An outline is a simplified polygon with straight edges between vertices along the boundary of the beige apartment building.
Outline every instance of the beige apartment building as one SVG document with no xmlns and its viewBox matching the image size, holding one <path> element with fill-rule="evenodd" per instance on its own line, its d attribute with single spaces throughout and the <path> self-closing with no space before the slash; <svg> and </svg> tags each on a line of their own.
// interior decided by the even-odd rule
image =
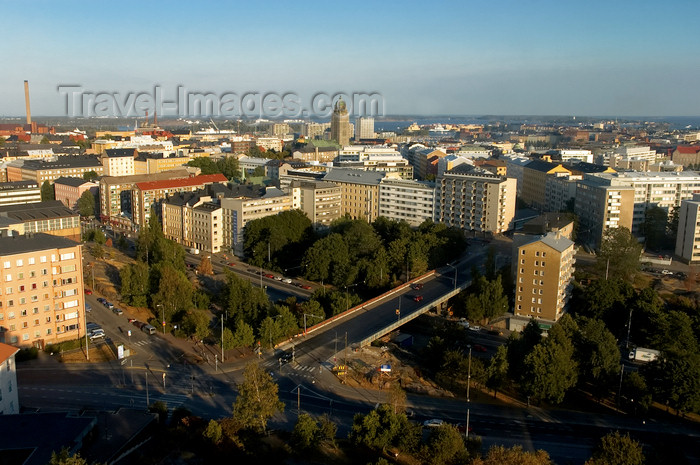
<svg viewBox="0 0 700 465">
<path fill-rule="evenodd" d="M 444 173 L 437 179 L 435 197 L 436 195 L 435 221 L 467 231 L 486 232 L 497 234 L 512 229 L 515 212 L 517 180 L 496 175 L 463 163 L 452 170 Z"/>
<path fill-rule="evenodd" d="M 171 156 L 161 153 L 140 153 L 134 161 L 134 174 L 139 175 L 160 173 L 181 168 L 189 162 L 193 158 L 186 156 Z"/>
<path fill-rule="evenodd" d="M 513 247 L 514 251 L 515 293 L 514 314 L 543 320 L 554 323 L 564 314 L 566 304 L 570 296 L 571 285 L 574 269 L 574 242 L 557 232 L 551 232 L 543 236 L 522 236 L 514 239 Z"/>
<path fill-rule="evenodd" d="M 625 227 L 632 231 L 635 200 L 635 188 L 630 186 L 616 186 L 602 185 L 589 179 L 585 179 L 577 182 L 575 202 L 575 212 L 579 218 L 578 239 L 584 242 L 595 246 L 599 245 L 605 232 L 610 228 Z"/>
<path fill-rule="evenodd" d="M 18 181 L 27 180 L 34 181 L 41 186 L 45 180 L 51 183 L 61 177 L 83 177 L 84 173 L 93 172 L 99 176 L 103 176 L 103 166 L 98 158 L 87 156 L 61 156 L 54 160 L 37 159 L 25 160 L 17 160 L 9 163 L 7 167 L 7 181 Z"/>
<path fill-rule="evenodd" d="M 572 172 L 560 164 L 539 160 L 535 160 L 523 166 L 522 189 L 521 199 L 533 208 L 543 211 L 547 209 L 548 203 L 546 193 L 546 189 L 549 177 L 570 176 Z"/>
<path fill-rule="evenodd" d="M 334 183 L 323 181 L 292 181 L 290 188 L 292 195 L 292 209 L 299 209 L 305 213 L 316 229 L 327 227 L 335 220 L 341 218 L 342 188 Z"/>
<path fill-rule="evenodd" d="M 47 344 L 76 339 L 85 335 L 85 319 L 82 250 L 80 243 L 64 238 L 41 233 L 0 237 L 0 280 L 2 284 L 0 299 L 0 341 L 19 347 L 35 347 L 42 348 Z"/>
<path fill-rule="evenodd" d="M 356 219 L 364 219 L 369 222 L 374 221 L 379 215 L 379 186 L 386 173 L 378 171 L 365 171 L 352 169 L 332 168 L 322 180 L 331 182 L 341 187 L 341 216 L 347 214 Z"/>
<path fill-rule="evenodd" d="M 136 174 L 134 170 L 134 160 L 138 152 L 136 148 L 116 148 L 114 149 L 107 149 L 101 157 L 101 161 L 104 169 L 104 175 L 109 176 L 128 176 Z"/>
<path fill-rule="evenodd" d="M 223 250 L 223 212 L 221 206 L 210 196 L 200 195 L 196 193 L 179 193 L 168 198 L 162 205 L 162 224 L 165 237 L 181 244 L 186 247 L 209 253 L 217 253 Z"/>
<path fill-rule="evenodd" d="M 276 188 L 267 187 L 257 194 L 246 194 L 232 198 L 228 197 L 221 198 L 220 203 L 223 210 L 223 245 L 232 249 L 236 255 L 242 255 L 244 242 L 243 231 L 247 223 L 253 220 L 280 213 L 292 209 L 292 196 Z"/>
</svg>

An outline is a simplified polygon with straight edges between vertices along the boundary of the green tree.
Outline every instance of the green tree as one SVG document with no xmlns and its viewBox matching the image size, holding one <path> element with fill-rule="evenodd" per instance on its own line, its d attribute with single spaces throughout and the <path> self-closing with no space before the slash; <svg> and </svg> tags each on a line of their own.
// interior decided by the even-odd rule
<svg viewBox="0 0 700 465">
<path fill-rule="evenodd" d="M 253 287 L 251 283 L 239 277 L 235 274 L 231 272 L 227 272 L 225 285 L 221 295 L 222 303 L 228 314 L 228 317 L 235 321 L 242 320 L 253 327 L 258 326 L 262 316 L 266 313 L 269 306 L 269 300 L 264 290 L 258 287 Z"/>
<path fill-rule="evenodd" d="M 99 177 L 99 176 L 95 171 L 91 170 L 90 171 L 84 172 L 83 175 L 83 179 L 88 181 L 92 181 Z"/>
<path fill-rule="evenodd" d="M 120 292 L 123 300 L 129 305 L 140 307 L 144 307 L 148 305 L 148 295 L 150 294 L 149 283 L 149 268 L 142 262 L 134 262 L 136 263 L 126 265 L 121 269 L 120 274 L 121 285 Z"/>
<path fill-rule="evenodd" d="M 427 439 L 425 447 L 422 454 L 426 463 L 437 465 L 441 465 L 451 463 L 464 463 L 468 456 L 462 437 L 455 427 L 447 424 L 444 424 L 431 430 Z"/>
<path fill-rule="evenodd" d="M 603 321 L 584 317 L 579 320 L 579 338 L 576 352 L 581 372 L 581 379 L 591 383 L 594 387 L 595 392 L 600 396 L 606 393 L 613 384 L 620 370 L 620 351 L 616 340 Z"/>
<path fill-rule="evenodd" d="M 644 222 L 642 224 L 642 232 L 645 238 L 647 247 L 653 250 L 658 250 L 666 245 L 667 239 L 668 214 L 666 209 L 656 206 L 647 209 L 645 212 Z"/>
<path fill-rule="evenodd" d="M 255 341 L 254 331 L 251 326 L 241 319 L 236 322 L 235 330 L 232 341 L 232 347 L 252 347 Z"/>
<path fill-rule="evenodd" d="M 167 421 L 168 415 L 168 411 L 167 404 L 162 401 L 156 401 L 148 406 L 148 411 L 152 413 L 156 413 L 158 416 L 160 425 L 165 425 Z"/>
<path fill-rule="evenodd" d="M 470 465 L 554 465 L 546 451 L 540 450 L 533 452 L 523 451 L 521 446 L 515 446 L 511 448 L 506 448 L 500 445 L 491 447 L 485 457 L 473 460 Z"/>
<path fill-rule="evenodd" d="M 185 315 L 182 321 L 182 327 L 186 334 L 190 336 L 194 336 L 196 340 L 203 340 L 210 335 L 210 319 L 205 311 L 198 309 L 190 309 Z"/>
<path fill-rule="evenodd" d="M 401 387 L 398 381 L 391 385 L 388 393 L 389 401 L 389 405 L 391 405 L 394 414 L 401 413 L 405 411 L 406 399 L 406 393 Z"/>
<path fill-rule="evenodd" d="M 52 184 L 47 180 L 43 182 L 40 190 L 41 194 L 41 201 L 48 201 L 55 200 L 55 193 L 53 184 Z"/>
<path fill-rule="evenodd" d="M 48 465 L 87 465 L 87 461 L 81 457 L 79 453 L 72 455 L 67 448 L 63 448 L 59 453 L 52 452 L 50 460 Z"/>
<path fill-rule="evenodd" d="M 572 343 L 565 334 L 561 326 L 555 324 L 550 330 L 547 338 L 535 346 L 531 353 L 526 356 L 524 363 L 523 385 L 526 394 L 537 400 L 546 400 L 555 404 L 561 403 L 567 391 L 576 384 L 578 373 L 577 364 L 573 357 L 574 353 L 574 348 Z"/>
<path fill-rule="evenodd" d="M 233 405 L 233 418 L 241 424 L 243 428 L 256 430 L 265 433 L 268 420 L 276 413 L 284 411 L 284 403 L 279 400 L 278 393 L 278 385 L 274 383 L 269 374 L 256 363 L 249 363 L 244 370 L 244 382 L 238 385 L 239 394 Z"/>
<path fill-rule="evenodd" d="M 152 297 L 152 303 L 156 306 L 161 305 L 166 321 L 172 321 L 178 313 L 190 310 L 194 307 L 193 299 L 194 295 L 194 290 L 192 284 L 184 273 L 176 269 L 171 264 L 168 263 L 154 267 L 155 273 L 158 277 L 157 291 Z"/>
<path fill-rule="evenodd" d="M 90 217 L 95 215 L 95 198 L 91 191 L 87 190 L 86 189 L 78 200 L 77 204 L 80 215 L 86 218 Z"/>
<path fill-rule="evenodd" d="M 486 386 L 494 391 L 494 397 L 496 397 L 498 390 L 502 388 L 508 381 L 508 350 L 506 345 L 499 345 L 487 368 L 487 375 Z"/>
<path fill-rule="evenodd" d="M 290 440 L 290 445 L 296 450 L 302 452 L 316 447 L 320 439 L 319 434 L 319 425 L 311 416 L 306 413 L 302 413 L 298 417 L 297 421 L 293 429 Z"/>
<path fill-rule="evenodd" d="M 644 377 L 637 371 L 624 375 L 622 388 L 623 400 L 625 400 L 628 407 L 634 410 L 634 413 L 639 413 L 643 414 L 647 412 L 652 403 L 652 396 Z"/>
<path fill-rule="evenodd" d="M 502 314 L 508 310 L 508 297 L 504 294 L 500 274 L 494 280 L 490 281 L 483 276 L 478 276 L 462 296 L 463 308 L 468 318 L 474 320 L 478 321 L 485 318 L 490 319 Z"/>
<path fill-rule="evenodd" d="M 586 465 L 643 465 L 645 460 L 641 444 L 630 438 L 628 434 L 622 435 L 617 431 L 601 438 L 600 442 L 594 451 L 593 455 L 586 463 Z"/>
<path fill-rule="evenodd" d="M 639 268 L 639 260 L 642 249 L 642 244 L 630 233 L 629 229 L 622 227 L 617 228 L 609 228 L 604 232 L 597 258 L 597 267 L 606 279 L 613 279 L 618 278 L 627 281 L 631 281 Z"/>
<path fill-rule="evenodd" d="M 213 444 L 218 445 L 221 441 L 223 434 L 221 425 L 217 420 L 211 419 L 203 433 L 203 436 L 207 439 Z"/>
<path fill-rule="evenodd" d="M 207 157 L 198 157 L 191 160 L 187 163 L 188 166 L 200 168 L 202 175 L 217 174 L 222 172 L 220 168 L 211 158 Z"/>
<path fill-rule="evenodd" d="M 420 426 L 412 423 L 408 420 L 405 414 L 394 414 L 391 407 L 387 405 L 382 405 L 365 415 L 361 414 L 355 415 L 349 436 L 349 440 L 354 444 L 374 448 L 384 449 L 390 446 L 395 446 L 405 451 L 415 450 L 419 442 L 421 431 Z"/>
<path fill-rule="evenodd" d="M 225 176 L 231 181 L 240 179 L 241 175 L 238 159 L 234 156 L 228 156 L 221 159 L 217 162 L 217 167 L 220 171 Z"/>
</svg>

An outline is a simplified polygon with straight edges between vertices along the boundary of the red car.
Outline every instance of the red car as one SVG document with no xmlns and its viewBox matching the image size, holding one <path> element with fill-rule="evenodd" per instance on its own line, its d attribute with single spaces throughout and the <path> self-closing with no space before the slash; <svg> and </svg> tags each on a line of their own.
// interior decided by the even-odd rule
<svg viewBox="0 0 700 465">
<path fill-rule="evenodd" d="M 306 290 L 310 290 L 311 288 L 311 286 L 307 285 L 302 285 L 301 288 Z"/>
<path fill-rule="evenodd" d="M 228 266 L 233 267 L 237 265 L 233 262 L 231 262 L 227 264 Z"/>
<path fill-rule="evenodd" d="M 413 300 L 416 302 L 421 302 L 423 300 L 423 296 L 421 295 L 418 295 L 414 296 Z"/>
<path fill-rule="evenodd" d="M 92 293 L 92 290 L 85 288 L 87 289 L 84 289 L 85 294 L 88 295 L 92 295 L 93 291 Z"/>
<path fill-rule="evenodd" d="M 473 347 L 474 350 L 478 352 L 486 352 L 487 350 L 484 346 L 477 344 L 476 343 Z"/>
<path fill-rule="evenodd" d="M 265 277 L 270 279 L 274 279 L 274 275 L 269 273 L 264 275 Z"/>
</svg>

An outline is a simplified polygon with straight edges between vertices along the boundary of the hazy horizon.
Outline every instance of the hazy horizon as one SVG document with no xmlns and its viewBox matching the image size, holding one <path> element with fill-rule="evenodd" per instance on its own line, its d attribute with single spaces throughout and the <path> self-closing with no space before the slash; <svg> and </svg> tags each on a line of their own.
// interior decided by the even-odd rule
<svg viewBox="0 0 700 465">
<path fill-rule="evenodd" d="M 189 2 L 147 3 L 124 1 L 106 11 L 91 3 L 39 1 L 30 11 L 23 3 L 7 3 L 3 9 L 5 49 L 3 60 L 6 65 L 0 79 L 0 114 L 24 116 L 24 79 L 30 84 L 32 115 L 50 117 L 64 115 L 65 99 L 57 87 L 75 84 L 88 92 L 147 92 L 159 85 L 168 93 L 178 86 L 205 93 L 292 92 L 304 97 L 320 92 L 364 92 L 381 94 L 386 114 L 438 116 L 457 115 L 498 115 L 634 117 L 699 114 L 700 86 L 696 85 L 700 61 L 695 21 L 700 12 L 700 1 L 671 0 L 661 4 L 652 0 L 608 2 L 593 0 L 584 4 L 549 0 L 530 2 L 507 0 L 496 3 L 463 1 L 428 5 L 424 2 L 381 3 L 355 2 L 349 5 L 309 2 L 302 7 L 282 1 L 265 2 L 264 8 L 251 2 L 204 2 L 194 6 Z"/>
</svg>

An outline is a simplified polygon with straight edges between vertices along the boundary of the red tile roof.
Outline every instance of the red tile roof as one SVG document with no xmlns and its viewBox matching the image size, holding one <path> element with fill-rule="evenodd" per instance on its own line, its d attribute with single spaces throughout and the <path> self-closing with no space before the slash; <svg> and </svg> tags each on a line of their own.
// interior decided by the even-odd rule
<svg viewBox="0 0 700 465">
<path fill-rule="evenodd" d="M 167 189 L 192 186 L 203 184 L 207 184 L 221 182 L 228 182 L 228 179 L 223 174 L 217 173 L 219 174 L 203 175 L 186 178 L 156 181 L 151 181 L 136 183 L 137 187 L 142 190 L 150 190 Z"/>
<path fill-rule="evenodd" d="M 0 344 L 0 363 L 4 362 L 12 356 L 20 350 L 18 348 L 7 344 L 1 343 Z"/>
<path fill-rule="evenodd" d="M 694 154 L 698 153 L 699 150 L 700 152 L 700 146 L 679 146 L 675 149 L 680 153 L 683 154 Z"/>
</svg>

